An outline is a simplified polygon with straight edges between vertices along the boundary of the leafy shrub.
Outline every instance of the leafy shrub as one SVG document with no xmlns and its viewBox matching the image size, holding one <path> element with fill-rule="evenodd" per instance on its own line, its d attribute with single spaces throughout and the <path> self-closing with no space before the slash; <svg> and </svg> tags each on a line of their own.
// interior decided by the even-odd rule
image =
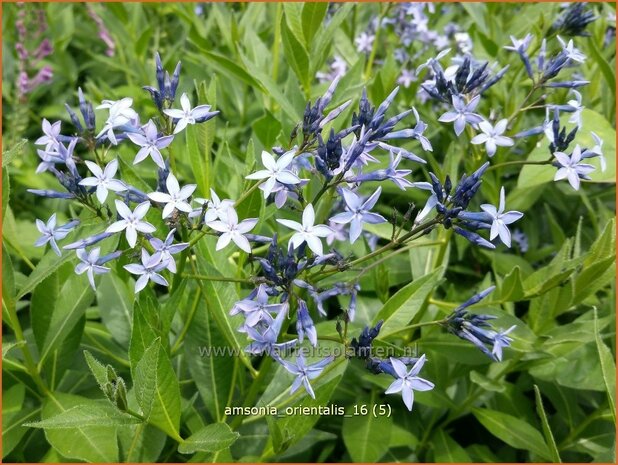
<svg viewBox="0 0 618 465">
<path fill-rule="evenodd" d="M 615 448 L 615 212 L 615 13 L 611 5 L 505 4 L 305 4 L 82 4 L 10 5 L 5 9 L 3 200 L 3 454 L 6 461 L 429 461 L 613 461 Z"/>
</svg>

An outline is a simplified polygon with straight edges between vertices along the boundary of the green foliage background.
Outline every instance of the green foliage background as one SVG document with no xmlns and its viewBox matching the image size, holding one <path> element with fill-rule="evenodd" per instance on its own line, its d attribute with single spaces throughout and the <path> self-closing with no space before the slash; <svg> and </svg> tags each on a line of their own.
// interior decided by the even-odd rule
<svg viewBox="0 0 618 465">
<path fill-rule="evenodd" d="M 154 83 L 153 52 L 159 50 L 167 70 L 182 59 L 181 88 L 222 111 L 219 118 L 188 131 L 184 150 L 177 149 L 177 171 L 185 181 L 197 182 L 201 197 L 212 187 L 232 199 L 245 190 L 244 176 L 254 168 L 256 154 L 275 145 L 286 145 L 308 99 L 314 100 L 327 88 L 313 77 L 334 54 L 342 56 L 350 67 L 335 96 L 335 105 L 352 98 L 354 108 L 365 85 L 372 102 L 380 102 L 395 86 L 400 70 L 392 55 L 398 38 L 384 30 L 374 60 L 356 51 L 353 40 L 372 18 L 386 13 L 387 4 L 342 4 L 325 24 L 326 4 L 203 4 L 203 15 L 195 14 L 195 4 L 110 3 L 94 6 L 117 44 L 115 57 L 108 57 L 83 4 L 36 5 L 45 11 L 54 52 L 46 61 L 54 71 L 53 81 L 30 94 L 25 102 L 15 101 L 15 4 L 4 5 L 3 26 L 3 455 L 4 461 L 389 461 L 607 461 L 615 460 L 615 45 L 602 47 L 612 4 L 595 5 L 600 18 L 588 28 L 592 37 L 575 39 L 588 58 L 581 72 L 592 83 L 583 89 L 584 129 L 576 140 L 590 145 L 589 129 L 602 136 L 609 168 L 574 193 L 566 183 L 552 183 L 553 169 L 533 166 L 498 169 L 485 176 L 482 197 L 495 204 L 501 185 L 507 183 L 508 208 L 526 212 L 520 226 L 529 238 L 529 250 L 481 250 L 444 230 L 431 233 L 426 244 L 397 256 L 364 277 L 353 333 L 385 316 L 386 322 L 379 343 L 416 346 L 429 357 L 425 376 L 437 384 L 434 391 L 418 394 L 412 414 L 396 398 L 383 395 L 384 380 L 366 373 L 358 363 L 337 360 L 316 383 L 317 400 L 286 393 L 291 379 L 280 369 L 262 365 L 257 381 L 248 375 L 249 358 L 199 357 L 200 346 L 244 346 L 227 313 L 233 302 L 248 292 L 241 284 L 187 281 L 174 283 L 172 294 L 158 295 L 151 290 L 134 298 L 127 274 L 103 275 L 96 293 L 73 274 L 74 254 L 61 258 L 32 245 L 38 235 L 33 220 L 57 212 L 62 219 L 76 215 L 58 200 L 36 200 L 25 188 L 54 188 L 52 176 L 33 174 L 38 161 L 31 142 L 39 136 L 42 117 L 69 125 L 63 103 L 75 106 L 77 86 L 94 102 L 130 96 L 145 120 L 156 111 L 141 86 Z M 559 4 L 496 4 L 452 4 L 446 14 L 433 14 L 431 26 L 437 29 L 452 20 L 472 35 L 475 57 L 511 65 L 512 71 L 484 97 L 505 116 L 513 113 L 527 92 L 527 81 L 515 54 L 503 50 L 511 35 L 544 34 L 558 14 Z M 440 318 L 477 290 L 496 282 L 499 289 L 474 311 L 498 315 L 501 326 L 518 325 L 512 349 L 502 364 L 492 364 L 475 347 L 431 327 L 403 336 L 393 333 L 401 325 Z M 439 125 L 433 104 L 416 102 L 417 82 L 397 96 L 399 110 L 415 105 L 429 126 L 428 135 L 435 146 L 427 167 L 413 174 L 414 181 L 425 180 L 427 170 L 456 178 L 480 165 L 478 157 L 452 135 L 451 128 Z M 393 417 L 225 417 L 225 405 L 307 406 L 332 404 L 344 406 L 390 404 Z M 205 239 L 198 246 L 197 270 L 204 275 L 244 276 L 243 263 L 233 262 Z M 118 412 L 102 395 L 110 376 L 108 365 L 127 383 L 127 402 L 144 420 Z M 409 203 L 423 204 L 424 192 L 385 187 L 383 213 L 388 217 L 391 205 L 405 211 Z M 156 174 L 143 165 L 130 169 L 133 147 L 118 148 L 123 170 L 137 184 L 154 186 Z M 256 194 L 240 214 L 272 222 L 276 210 Z M 518 142 L 521 157 L 533 160 L 547 157 L 547 147 Z M 519 117 L 514 132 L 540 124 L 542 111 Z M 319 323 L 320 334 L 336 335 L 333 321 Z M 388 240 L 391 230 L 376 228 L 375 232 Z M 494 163 L 506 159 L 508 151 L 498 151 Z"/>
</svg>

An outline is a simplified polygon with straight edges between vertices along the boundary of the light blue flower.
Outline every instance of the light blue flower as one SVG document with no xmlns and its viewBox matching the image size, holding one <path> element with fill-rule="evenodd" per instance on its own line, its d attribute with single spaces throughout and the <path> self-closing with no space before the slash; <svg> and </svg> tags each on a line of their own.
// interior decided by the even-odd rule
<svg viewBox="0 0 618 465">
<path fill-rule="evenodd" d="M 507 119 L 502 119 L 493 126 L 487 121 L 481 121 L 479 124 L 479 128 L 481 129 L 482 133 L 475 136 L 471 139 L 471 143 L 476 145 L 484 143 L 489 157 L 493 157 L 496 152 L 498 146 L 507 147 L 515 145 L 511 138 L 502 135 L 505 131 L 508 123 Z"/>
<path fill-rule="evenodd" d="M 273 322 L 272 314 L 278 314 L 283 311 L 287 314 L 287 303 L 273 304 L 268 303 L 269 297 L 267 291 L 267 287 L 262 283 L 258 289 L 254 300 L 252 299 L 244 299 L 236 303 L 230 312 L 230 315 L 235 315 L 242 312 L 246 319 L 245 326 L 254 327 L 260 322 L 264 321 L 270 324 Z"/>
<path fill-rule="evenodd" d="M 58 121 L 52 124 L 51 125 L 47 119 L 43 119 L 42 124 L 42 128 L 44 135 L 38 138 L 34 143 L 36 145 L 45 145 L 44 151 L 49 152 L 57 149 L 59 143 L 58 138 L 60 134 L 61 126 L 61 121 Z"/>
<path fill-rule="evenodd" d="M 79 223 L 79 220 L 74 220 L 62 226 L 56 227 L 56 215 L 54 212 L 45 224 L 41 219 L 36 219 L 36 227 L 42 235 L 37 240 L 34 245 L 39 248 L 47 243 L 49 243 L 53 251 L 59 256 L 61 256 L 61 252 L 56 241 L 64 239 Z"/>
<path fill-rule="evenodd" d="M 513 223 L 523 217 L 523 213 L 516 211 L 511 211 L 505 212 L 505 191 L 503 186 L 500 192 L 500 199 L 498 208 L 490 204 L 485 204 L 481 205 L 481 209 L 486 213 L 491 216 L 492 220 L 490 235 L 490 241 L 499 236 L 501 241 L 509 248 L 511 245 L 511 234 L 507 226 L 508 225 Z"/>
<path fill-rule="evenodd" d="M 160 151 L 170 145 L 174 137 L 174 135 L 158 137 L 157 129 L 153 121 L 151 120 L 142 128 L 145 134 L 135 133 L 127 133 L 128 138 L 135 144 L 139 146 L 140 148 L 134 159 L 133 163 L 134 165 L 139 163 L 149 156 L 161 169 L 166 169 L 166 166 Z"/>
<path fill-rule="evenodd" d="M 96 163 L 86 160 L 85 163 L 94 176 L 85 178 L 78 182 L 83 186 L 96 187 L 96 195 L 99 202 L 104 203 L 108 195 L 108 190 L 111 190 L 115 192 L 121 192 L 127 190 L 126 186 L 121 180 L 113 179 L 118 169 L 118 159 L 112 159 L 103 170 Z"/>
<path fill-rule="evenodd" d="M 164 113 L 175 120 L 175 124 L 174 135 L 185 129 L 187 125 L 205 121 L 215 116 L 219 113 L 218 111 L 210 112 L 211 105 L 199 105 L 195 108 L 191 108 L 191 103 L 186 93 L 183 93 L 180 99 L 181 109 L 167 109 L 163 110 Z"/>
<path fill-rule="evenodd" d="M 403 401 L 410 412 L 412 409 L 414 398 L 414 390 L 419 391 L 427 391 L 434 388 L 434 384 L 427 380 L 417 376 L 421 370 L 426 360 L 424 353 L 416 362 L 409 371 L 403 362 L 395 358 L 390 358 L 391 364 L 398 378 L 386 389 L 385 394 L 391 394 L 401 392 Z"/>
<path fill-rule="evenodd" d="M 159 273 L 168 266 L 167 260 L 162 260 L 162 253 L 155 253 L 151 256 L 145 249 L 142 249 L 141 254 L 141 264 L 133 264 L 125 265 L 124 268 L 132 274 L 139 275 L 139 277 L 136 282 L 134 291 L 136 294 L 143 290 L 149 281 L 152 281 L 163 286 L 168 286 L 167 280 L 159 274 Z"/>
<path fill-rule="evenodd" d="M 98 106 L 97 109 L 109 109 L 109 115 L 103 127 L 96 137 L 98 139 L 105 135 L 113 145 L 117 145 L 118 142 L 114 133 L 114 128 L 131 123 L 137 123 L 139 118 L 136 112 L 131 107 L 133 103 L 133 99 L 128 97 L 117 101 L 104 100 L 101 105 Z"/>
<path fill-rule="evenodd" d="M 515 329 L 517 325 L 514 325 L 506 330 L 495 333 L 494 338 L 494 344 L 492 349 L 492 353 L 498 361 L 502 361 L 503 347 L 509 347 L 511 342 L 512 342 L 512 338 L 506 336 Z"/>
<path fill-rule="evenodd" d="M 143 220 L 150 207 L 150 202 L 142 202 L 133 211 L 123 202 L 119 200 L 115 200 L 116 209 L 122 219 L 111 224 L 105 231 L 109 233 L 116 233 L 124 230 L 128 244 L 132 248 L 136 245 L 137 239 L 137 232 L 148 234 L 155 232 L 156 228 L 151 224 Z"/>
<path fill-rule="evenodd" d="M 94 275 L 99 274 L 104 274 L 109 272 L 110 268 L 102 266 L 102 260 L 100 257 L 100 248 L 99 247 L 92 249 L 89 253 L 84 249 L 80 249 L 76 251 L 76 253 L 81 262 L 75 267 L 76 274 L 80 275 L 86 272 L 92 289 L 96 290 Z"/>
<path fill-rule="evenodd" d="M 480 115 L 474 112 L 480 101 L 480 94 L 471 99 L 469 103 L 466 104 L 462 97 L 457 95 L 453 95 L 452 100 L 453 106 L 453 110 L 447 112 L 440 116 L 439 121 L 442 122 L 454 122 L 454 129 L 457 136 L 460 136 L 464 130 L 467 123 L 472 124 L 477 124 L 484 120 Z"/>
<path fill-rule="evenodd" d="M 596 169 L 592 166 L 593 165 L 581 163 L 582 154 L 580 146 L 576 145 L 570 157 L 566 154 L 562 152 L 555 152 L 554 155 L 558 164 L 559 168 L 554 177 L 554 181 L 562 180 L 566 178 L 574 190 L 579 190 L 580 184 L 580 178 L 589 179 L 588 174 Z"/>
<path fill-rule="evenodd" d="M 291 387 L 290 392 L 292 394 L 302 385 L 304 386 L 306 391 L 311 397 L 315 399 L 315 394 L 309 380 L 317 378 L 322 372 L 326 366 L 332 362 L 335 359 L 331 356 L 311 365 L 306 365 L 303 354 L 298 354 L 295 364 L 279 359 L 277 360 L 281 363 L 287 371 L 297 376 Z"/>
<path fill-rule="evenodd" d="M 315 212 L 312 204 L 308 204 L 303 211 L 302 220 L 302 224 L 295 221 L 284 219 L 277 219 L 277 222 L 297 232 L 290 238 L 289 244 L 295 249 L 304 243 L 318 256 L 323 255 L 323 247 L 320 238 L 330 236 L 331 230 L 328 226 L 321 224 L 315 226 Z"/>
<path fill-rule="evenodd" d="M 377 224 L 386 222 L 385 218 L 378 214 L 370 212 L 377 202 L 381 193 L 381 187 L 378 187 L 374 193 L 369 198 L 363 202 L 360 196 L 348 189 L 342 188 L 342 192 L 346 206 L 347 211 L 338 214 L 329 219 L 332 222 L 342 224 L 350 223 L 350 242 L 354 243 L 360 236 L 363 228 L 362 223 L 373 224 Z"/>
<path fill-rule="evenodd" d="M 164 219 L 168 217 L 176 210 L 187 213 L 192 213 L 192 208 L 188 201 L 187 201 L 198 186 L 195 184 L 190 184 L 186 185 L 181 188 L 175 176 L 171 173 L 167 176 L 166 183 L 167 192 L 153 192 L 147 195 L 148 197 L 155 202 L 165 204 L 162 213 L 162 218 Z"/>
<path fill-rule="evenodd" d="M 175 261 L 172 256 L 173 255 L 178 253 L 187 248 L 190 244 L 186 243 L 181 243 L 173 244 L 174 234 L 177 229 L 172 229 L 168 234 L 165 241 L 155 237 L 149 239 L 150 244 L 153 246 L 155 253 L 161 253 L 161 261 L 167 261 L 167 269 L 174 274 L 177 270 Z"/>
<path fill-rule="evenodd" d="M 277 182 L 287 185 L 299 184 L 301 181 L 298 176 L 288 169 L 294 158 L 295 154 L 295 150 L 291 150 L 283 154 L 277 161 L 269 152 L 263 151 L 261 156 L 264 170 L 260 170 L 247 176 L 245 179 L 256 180 L 266 179 L 259 187 L 263 192 L 265 199 L 269 196 L 273 190 Z"/>
<path fill-rule="evenodd" d="M 251 247 L 248 240 L 245 235 L 255 227 L 258 221 L 257 218 L 246 219 L 240 222 L 236 211 L 233 207 L 229 207 L 222 216 L 222 220 L 212 221 L 206 224 L 212 229 L 222 233 L 217 242 L 216 250 L 220 250 L 226 247 L 230 242 L 234 242 L 240 249 L 251 254 Z"/>
</svg>

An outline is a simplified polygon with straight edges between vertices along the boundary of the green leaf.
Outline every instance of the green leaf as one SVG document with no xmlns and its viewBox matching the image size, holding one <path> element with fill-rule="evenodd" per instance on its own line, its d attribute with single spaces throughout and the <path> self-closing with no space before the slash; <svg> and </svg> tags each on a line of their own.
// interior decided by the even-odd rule
<svg viewBox="0 0 618 465">
<path fill-rule="evenodd" d="M 179 428 L 180 424 L 181 404 L 179 385 L 177 377 L 173 369 L 170 359 L 161 345 L 160 339 L 156 339 L 153 343 L 145 352 L 135 369 L 134 382 L 135 394 L 144 416 L 152 424 L 158 427 L 176 440 L 180 441 Z"/>
<path fill-rule="evenodd" d="M 561 459 L 559 453 L 553 434 L 551 430 L 543 404 L 541 394 L 539 388 L 535 383 L 534 387 L 535 393 L 536 407 L 537 413 L 541 421 L 542 428 L 546 443 L 548 447 L 551 454 L 552 462 L 557 463 L 561 463 Z"/>
<path fill-rule="evenodd" d="M 66 267 L 64 267 L 53 273 L 39 284 L 34 290 L 31 296 L 30 303 L 30 309 L 31 327 L 38 350 L 42 351 L 44 346 L 46 337 L 49 332 L 50 323 L 53 315 L 60 289 L 60 282 L 65 280 L 68 276 L 66 272 Z"/>
<path fill-rule="evenodd" d="M 156 338 L 161 336 L 157 323 L 158 315 L 158 302 L 147 293 L 141 292 L 139 298 L 139 300 L 135 302 L 135 306 L 133 314 L 132 329 L 129 351 L 129 359 L 131 363 L 132 373 L 134 375 L 133 371 L 145 352 L 152 344 Z"/>
<path fill-rule="evenodd" d="M 515 266 L 509 274 L 503 280 L 501 288 L 500 300 L 504 302 L 509 301 L 514 302 L 520 300 L 524 296 L 524 292 L 521 273 L 519 266 Z"/>
<path fill-rule="evenodd" d="M 3 315 L 9 315 L 13 313 L 16 307 L 15 290 L 15 284 L 14 271 L 11 258 L 3 242 L 2 247 L 2 299 Z M 9 325 L 12 325 L 10 321 L 6 320 Z"/>
<path fill-rule="evenodd" d="M 343 421 L 342 432 L 342 437 L 352 461 L 357 462 L 374 463 L 380 460 L 383 455 L 388 451 L 392 426 L 392 419 L 385 416 L 374 416 L 370 411 L 368 415 L 362 415 L 346 417 Z M 357 403 L 362 404 L 364 399 L 359 399 Z M 367 407 L 371 408 L 372 404 Z"/>
<path fill-rule="evenodd" d="M 16 157 L 21 156 L 24 148 L 29 141 L 26 139 L 22 139 L 14 145 L 10 149 L 3 151 L 2 156 L 3 179 L 5 171 L 4 168 L 8 166 Z"/>
<path fill-rule="evenodd" d="M 122 461 L 129 463 L 150 463 L 157 462 L 162 450 L 166 444 L 166 436 L 164 432 L 157 428 L 146 423 L 141 423 L 136 425 L 123 426 L 118 428 L 118 434 L 120 442 L 120 446 L 123 453 Z"/>
<path fill-rule="evenodd" d="M 10 188 L 10 180 L 8 172 L 8 169 L 3 167 L 2 172 L 2 216 L 3 224 L 5 219 L 7 216 L 7 209 L 9 208 Z"/>
<path fill-rule="evenodd" d="M 293 34 L 296 41 L 303 46 L 306 44 L 303 29 L 303 20 L 302 16 L 303 8 L 303 4 L 299 3 L 288 2 L 284 3 L 283 2 L 285 23 L 291 34 Z"/>
<path fill-rule="evenodd" d="M 472 412 L 480 423 L 492 434 L 509 445 L 515 448 L 527 450 L 539 456 L 544 459 L 549 459 L 551 455 L 546 445 L 540 432 L 525 421 L 519 418 L 498 411 L 486 409 L 473 409 Z"/>
<path fill-rule="evenodd" d="M 32 420 L 40 415 L 40 408 L 22 407 L 19 411 L 13 414 L 2 416 L 2 457 L 3 459 L 11 453 L 30 429 L 22 425 L 26 422 Z"/>
<path fill-rule="evenodd" d="M 128 344 L 130 339 L 132 327 L 133 305 L 134 294 L 130 283 L 122 279 L 117 275 L 112 273 L 108 273 L 101 276 L 99 285 L 97 287 L 97 298 L 98 306 L 103 322 L 114 339 L 124 346 Z"/>
<path fill-rule="evenodd" d="M 500 392 L 504 392 L 506 388 L 504 383 L 495 380 L 490 378 L 483 374 L 477 371 L 471 371 L 469 376 L 472 382 L 478 385 L 486 391 Z"/>
<path fill-rule="evenodd" d="M 585 42 L 589 45 L 589 50 L 591 53 L 592 57 L 598 65 L 600 70 L 603 75 L 605 79 L 607 84 L 604 88 L 609 90 L 612 94 L 614 101 L 616 96 L 616 79 L 614 70 L 604 58 L 601 53 L 597 45 L 595 40 L 589 40 Z"/>
<path fill-rule="evenodd" d="M 104 463 L 118 462 L 118 446 L 115 426 L 76 426 L 68 429 L 45 429 L 46 440 L 64 457 L 83 461 Z M 57 392 L 50 394 L 44 402 L 41 418 L 44 421 L 78 406 L 86 406 L 91 407 L 99 404 L 99 402 L 79 396 Z"/>
<path fill-rule="evenodd" d="M 401 289 L 387 301 L 375 317 L 373 321 L 374 326 L 379 320 L 385 320 L 380 333 L 380 338 L 385 339 L 389 334 L 394 333 L 409 324 L 424 303 L 430 293 L 438 283 L 436 277 L 442 273 L 442 266 L 432 272 L 410 283 Z"/>
<path fill-rule="evenodd" d="M 574 305 L 582 302 L 587 297 L 593 294 L 611 283 L 615 281 L 616 276 L 615 261 L 615 257 L 611 256 L 594 263 L 581 270 L 579 274 L 575 277 L 574 290 L 574 297 L 571 304 Z"/>
<path fill-rule="evenodd" d="M 281 28 L 285 57 L 303 87 L 305 94 L 309 95 L 311 80 L 311 76 L 309 73 L 309 56 L 307 50 L 303 44 L 293 33 L 288 26 L 288 22 L 282 19 Z M 284 5 L 295 5 L 288 3 Z M 286 18 L 288 16 L 286 12 Z"/>
<path fill-rule="evenodd" d="M 100 388 L 103 390 L 108 381 L 107 373 L 107 369 L 105 365 L 98 361 L 89 351 L 85 350 L 84 353 L 84 357 L 90 370 L 94 376 Z"/>
<path fill-rule="evenodd" d="M 302 13 L 302 30 L 308 49 L 315 35 L 322 26 L 328 7 L 328 3 L 324 2 L 308 2 L 303 4 Z"/>
<path fill-rule="evenodd" d="M 192 125 L 186 129 L 186 148 L 192 170 L 192 174 L 198 186 L 198 191 L 202 197 L 209 198 L 212 178 L 211 158 L 212 154 L 211 152 L 214 139 L 217 117 L 198 125 Z M 200 84 L 195 83 L 198 96 L 198 100 L 200 104 L 208 104 L 212 106 L 212 110 L 216 110 L 216 80 L 212 79 L 207 92 L 206 89 L 206 84 L 203 80 Z"/>
<path fill-rule="evenodd" d="M 67 253 L 60 257 L 59 258 L 51 249 L 41 260 L 17 293 L 16 299 L 19 300 L 29 293 L 33 291 L 36 286 L 58 269 L 64 264 L 70 262 L 74 262 L 76 258 L 75 254 Z"/>
<path fill-rule="evenodd" d="M 434 456 L 434 461 L 441 463 L 468 463 L 472 461 L 467 452 L 447 433 L 442 428 L 438 428 L 433 436 Z"/>
<path fill-rule="evenodd" d="M 267 110 L 264 115 L 256 120 L 255 121 L 252 126 L 253 131 L 265 148 L 269 148 L 273 146 L 282 130 L 282 126 L 278 119 L 269 112 Z"/>
<path fill-rule="evenodd" d="M 202 294 L 205 300 L 207 310 L 217 324 L 218 329 L 229 345 L 239 356 L 242 363 L 253 372 L 255 371 L 244 350 L 244 346 L 240 341 L 236 329 L 239 325 L 242 317 L 230 317 L 229 312 L 233 305 L 238 300 L 238 296 L 235 291 L 233 283 L 229 283 L 209 281 L 198 282 L 202 290 Z M 197 244 L 197 263 L 199 272 L 208 276 L 221 276 L 222 274 L 210 264 L 217 263 L 214 257 L 212 248 L 207 245 L 207 241 L 203 240 Z"/>
<path fill-rule="evenodd" d="M 237 368 L 238 361 L 229 351 L 229 345 L 214 321 L 206 306 L 199 305 L 187 333 L 184 343 L 184 351 L 189 370 L 207 410 L 216 421 L 221 421 L 224 416 L 224 411 L 230 397 L 230 392 L 234 389 L 233 382 L 233 373 Z"/>
<path fill-rule="evenodd" d="M 223 74 L 234 79 L 237 79 L 251 87 L 260 87 L 261 85 L 259 81 L 255 78 L 235 61 L 232 60 L 225 56 L 200 47 L 196 43 L 200 49 L 199 54 L 187 54 L 198 63 L 202 63 L 205 59 L 208 60 L 209 65 L 213 67 Z"/>
<path fill-rule="evenodd" d="M 61 289 L 49 323 L 49 329 L 46 334 L 40 358 L 42 364 L 53 350 L 59 346 L 75 326 L 94 299 L 94 292 L 89 286 L 75 279 L 69 279 L 64 284 Z"/>
<path fill-rule="evenodd" d="M 66 410 L 58 414 L 37 422 L 26 423 L 25 426 L 37 428 L 50 429 L 71 429 L 95 426 L 118 426 L 141 423 L 139 419 L 127 414 L 121 412 L 106 401 L 89 401 L 87 404 L 77 405 Z"/>
<path fill-rule="evenodd" d="M 301 119 L 301 115 L 299 111 L 283 93 L 280 89 L 280 86 L 266 73 L 256 65 L 246 56 L 241 52 L 239 52 L 242 61 L 248 70 L 254 77 L 259 82 L 260 86 L 257 86 L 263 93 L 270 96 L 278 103 L 281 108 L 294 123 Z"/>
<path fill-rule="evenodd" d="M 227 448 L 233 444 L 238 438 L 240 434 L 231 430 L 227 424 L 223 423 L 215 423 L 204 427 L 179 444 L 178 451 L 184 454 L 191 454 L 199 451 L 204 452 L 217 452 Z"/>
<path fill-rule="evenodd" d="M 487 15 L 487 8 L 485 4 L 479 3 L 462 3 L 461 5 L 468 14 L 473 20 L 473 24 L 475 24 L 481 32 L 482 31 L 487 36 L 489 33 L 485 18 Z"/>
<path fill-rule="evenodd" d="M 314 45 L 311 51 L 311 70 L 310 75 L 314 76 L 319 69 L 323 67 L 329 55 L 329 53 L 333 44 L 333 39 L 336 32 L 341 26 L 344 21 L 349 18 L 350 13 L 355 6 L 353 3 L 344 3 L 332 17 L 327 25 L 316 38 Z"/>
<path fill-rule="evenodd" d="M 595 332 L 594 330 L 597 352 L 599 357 L 601 370 L 609 405 L 614 423 L 616 423 L 616 402 L 615 398 L 616 392 L 616 364 L 611 351 L 602 341 L 598 325 L 598 320 L 596 308 L 594 310 Z"/>
</svg>

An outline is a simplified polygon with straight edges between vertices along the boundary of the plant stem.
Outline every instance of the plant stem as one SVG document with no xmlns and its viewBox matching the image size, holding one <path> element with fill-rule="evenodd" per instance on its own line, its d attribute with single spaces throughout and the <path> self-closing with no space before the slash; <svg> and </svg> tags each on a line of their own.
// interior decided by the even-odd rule
<svg viewBox="0 0 618 465">
<path fill-rule="evenodd" d="M 12 328 L 24 358 L 24 364 L 28 373 L 40 391 L 42 395 L 47 395 L 50 391 L 41 377 L 38 370 L 26 341 L 24 337 L 22 328 L 17 315 L 16 310 L 11 304 L 6 306 L 9 318 L 9 326 Z"/>
<path fill-rule="evenodd" d="M 378 260 L 377 260 L 361 270 L 355 277 L 353 280 L 357 280 L 368 271 L 391 258 L 396 255 L 409 250 L 413 248 L 426 246 L 437 245 L 441 244 L 445 241 L 441 240 L 437 240 L 435 241 L 431 241 L 416 243 L 411 243 L 386 255 Z"/>
<path fill-rule="evenodd" d="M 258 188 L 261 183 L 261 181 L 256 183 L 250 188 L 242 194 L 240 198 L 235 201 L 234 206 L 235 207 L 236 207 L 244 201 Z"/>
<path fill-rule="evenodd" d="M 188 331 L 197 310 L 201 294 L 201 287 L 198 287 L 196 293 L 194 302 L 192 306 L 189 314 L 182 329 L 171 350 L 171 355 L 173 356 L 177 354 L 181 347 L 181 345 Z"/>
<path fill-rule="evenodd" d="M 226 282 L 245 283 L 250 284 L 254 282 L 250 279 L 236 278 L 231 277 L 215 276 L 208 276 L 197 274 L 190 274 L 186 273 L 181 276 L 184 278 L 189 278 L 198 280 L 203 281 L 215 281 Z"/>
<path fill-rule="evenodd" d="M 388 334 L 388 336 L 392 336 L 393 334 L 397 334 L 409 331 L 410 330 L 421 327 L 435 325 L 441 325 L 447 322 L 446 318 L 444 318 L 444 319 L 418 323 L 406 326 L 402 328 Z"/>
<path fill-rule="evenodd" d="M 364 75 L 364 81 L 367 82 L 371 76 L 372 70 L 373 65 L 379 44 L 379 41 L 382 28 L 381 27 L 382 21 L 389 11 L 392 5 L 389 3 L 380 13 L 377 23 L 376 31 L 372 47 L 365 70 Z M 380 5 L 381 10 L 383 5 Z"/>
<path fill-rule="evenodd" d="M 554 158 L 550 158 L 550 159 L 542 161 L 536 161 L 518 160 L 500 163 L 495 165 L 490 166 L 487 170 L 488 171 L 507 166 L 528 165 L 546 165 L 551 164 Z"/>
</svg>

